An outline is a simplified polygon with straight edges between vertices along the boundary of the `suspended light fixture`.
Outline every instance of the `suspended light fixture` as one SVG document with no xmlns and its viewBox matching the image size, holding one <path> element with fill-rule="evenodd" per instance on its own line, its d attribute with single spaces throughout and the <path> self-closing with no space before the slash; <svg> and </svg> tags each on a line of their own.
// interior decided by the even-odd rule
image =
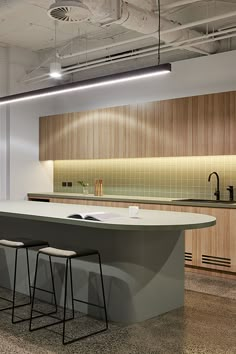
<svg viewBox="0 0 236 354">
<path fill-rule="evenodd" d="M 159 20 L 159 27 L 158 50 L 158 65 L 150 67 L 139 69 L 134 70 L 102 77 L 85 80 L 84 81 L 74 82 L 57 86 L 50 87 L 22 93 L 11 95 L 3 97 L 0 97 L 0 105 L 5 105 L 11 103 L 35 99 L 37 98 L 50 96 L 69 93 L 84 90 L 127 82 L 136 80 L 140 80 L 166 74 L 171 72 L 171 63 L 161 64 L 160 63 L 160 0 L 158 0 Z M 61 66 L 59 62 L 55 62 L 50 64 L 50 75 L 52 74 L 57 76 L 61 74 Z"/>
<path fill-rule="evenodd" d="M 41 97 L 45 97 L 55 95 L 83 90 L 122 83 L 130 81 L 143 79 L 166 74 L 171 71 L 171 64 L 162 64 L 164 65 L 155 66 L 142 69 L 135 70 L 103 77 L 86 80 L 78 82 L 75 82 L 53 87 L 40 89 L 32 91 L 17 94 L 3 97 L 0 98 L 0 105 L 29 100 L 35 99 Z"/>
<path fill-rule="evenodd" d="M 58 62 L 52 62 L 54 63 L 50 63 L 50 74 L 49 72 L 50 77 L 55 78 L 61 78 L 62 76 L 61 68 L 61 64 Z"/>
<path fill-rule="evenodd" d="M 55 32 L 54 37 L 55 61 L 51 63 L 50 64 L 50 69 L 49 76 L 52 78 L 57 79 L 62 77 L 61 63 L 58 62 L 57 57 L 57 23 L 55 20 Z"/>
</svg>

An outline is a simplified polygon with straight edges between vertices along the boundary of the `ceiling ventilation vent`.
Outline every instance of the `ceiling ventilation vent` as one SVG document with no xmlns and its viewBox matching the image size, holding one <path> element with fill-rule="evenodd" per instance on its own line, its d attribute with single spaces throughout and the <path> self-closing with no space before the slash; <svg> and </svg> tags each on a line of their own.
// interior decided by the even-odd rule
<svg viewBox="0 0 236 354">
<path fill-rule="evenodd" d="M 55 20 L 63 22 L 74 23 L 76 23 L 84 21 L 88 19 L 90 14 L 90 12 L 86 6 L 79 1 L 59 0 L 58 0 L 53 4 L 51 5 L 48 11 L 48 15 Z"/>
</svg>

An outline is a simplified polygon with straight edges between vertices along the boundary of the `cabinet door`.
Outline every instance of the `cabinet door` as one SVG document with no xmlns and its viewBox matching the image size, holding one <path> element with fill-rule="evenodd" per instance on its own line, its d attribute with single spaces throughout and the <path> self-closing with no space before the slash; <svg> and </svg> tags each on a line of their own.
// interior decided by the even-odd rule
<svg viewBox="0 0 236 354">
<path fill-rule="evenodd" d="M 230 212 L 230 246 L 229 244 L 231 263 L 231 270 L 232 272 L 236 272 L 236 209 L 231 209 Z"/>
<path fill-rule="evenodd" d="M 212 227 L 197 230 L 197 250 L 196 248 L 197 256 L 197 265 L 201 267 L 220 270 L 225 271 L 232 271 L 231 266 L 232 258 L 231 260 L 230 243 L 230 209 L 206 208 L 198 208 L 198 212 L 205 214 L 211 215 L 216 217 L 216 225 Z"/>
<path fill-rule="evenodd" d="M 234 134 L 236 127 L 236 92 L 228 92 L 214 94 L 138 104 L 100 109 L 76 113 L 71 113 L 40 118 L 40 160 L 107 158 L 153 157 L 166 156 L 196 156 L 236 154 L 236 144 Z"/>
<path fill-rule="evenodd" d="M 39 152 L 40 150 L 39 156 L 40 160 L 60 160 L 83 159 L 88 159 L 93 158 L 93 122 L 91 122 L 91 117 L 88 117 L 86 113 L 73 113 L 69 114 L 66 114 L 40 118 L 39 141 L 40 147 Z"/>
<path fill-rule="evenodd" d="M 236 216 L 236 210 L 233 209 L 221 208 L 193 207 L 181 206 L 160 205 L 153 208 L 157 209 L 171 211 L 196 213 L 205 214 L 216 217 L 216 225 L 212 227 L 193 230 L 185 230 L 185 264 L 199 267 L 219 270 L 223 271 L 236 272 L 236 228 L 235 224 Z"/>
<path fill-rule="evenodd" d="M 212 155 L 227 155 L 236 153 L 235 133 L 236 123 L 235 119 L 236 115 L 236 106 L 235 102 L 236 96 L 236 92 L 224 92 L 226 93 L 221 93 L 199 96 L 193 97 L 193 156 Z"/>
</svg>

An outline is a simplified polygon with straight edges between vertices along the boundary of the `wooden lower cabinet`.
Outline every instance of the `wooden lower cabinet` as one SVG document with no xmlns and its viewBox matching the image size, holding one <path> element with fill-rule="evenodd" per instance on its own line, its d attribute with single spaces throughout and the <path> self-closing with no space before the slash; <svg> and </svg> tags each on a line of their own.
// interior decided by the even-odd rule
<svg viewBox="0 0 236 354">
<path fill-rule="evenodd" d="M 229 209 L 230 215 L 229 221 L 230 235 L 230 243 L 229 243 L 231 263 L 231 271 L 236 273 L 236 209 Z"/>
<path fill-rule="evenodd" d="M 145 209 L 172 211 L 207 214 L 216 217 L 217 221 L 216 225 L 212 227 L 194 230 L 187 230 L 185 233 L 185 262 L 186 266 L 196 267 L 220 273 L 236 273 L 236 209 L 222 208 L 195 207 L 185 206 L 164 205 L 123 202 L 85 200 L 67 199 L 51 198 L 50 201 L 57 203 L 65 203 L 89 205 L 123 207 L 127 207 L 130 205 L 139 205 L 140 208 Z"/>
</svg>

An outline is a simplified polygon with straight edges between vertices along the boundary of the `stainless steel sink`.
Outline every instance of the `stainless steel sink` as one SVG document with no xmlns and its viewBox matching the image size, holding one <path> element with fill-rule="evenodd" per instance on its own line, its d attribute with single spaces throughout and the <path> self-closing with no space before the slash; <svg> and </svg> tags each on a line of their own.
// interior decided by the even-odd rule
<svg viewBox="0 0 236 354">
<path fill-rule="evenodd" d="M 217 200 L 201 199 L 193 199 L 189 198 L 191 199 L 176 199 L 172 201 L 176 201 L 190 202 L 203 203 L 217 203 L 228 204 L 232 204 L 236 203 L 236 201 L 224 200 Z"/>
</svg>

